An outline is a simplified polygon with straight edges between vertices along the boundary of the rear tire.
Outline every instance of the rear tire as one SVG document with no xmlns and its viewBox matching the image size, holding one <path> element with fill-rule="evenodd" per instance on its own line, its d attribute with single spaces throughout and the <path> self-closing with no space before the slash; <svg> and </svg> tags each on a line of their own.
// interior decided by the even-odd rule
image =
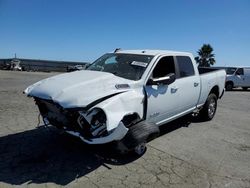
<svg viewBox="0 0 250 188">
<path fill-rule="evenodd" d="M 209 94 L 209 95 L 206 101 L 206 102 L 200 112 L 200 118 L 203 120 L 207 121 L 212 120 L 215 115 L 217 108 L 217 96 L 213 93 Z"/>
</svg>

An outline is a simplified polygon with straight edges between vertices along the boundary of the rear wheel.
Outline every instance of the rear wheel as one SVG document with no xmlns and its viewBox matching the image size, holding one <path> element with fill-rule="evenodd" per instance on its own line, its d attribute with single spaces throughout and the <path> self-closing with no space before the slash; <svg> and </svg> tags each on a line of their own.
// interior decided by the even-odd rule
<svg viewBox="0 0 250 188">
<path fill-rule="evenodd" d="M 200 112 L 200 117 L 203 119 L 201 120 L 209 121 L 207 120 L 212 120 L 215 115 L 217 108 L 217 97 L 214 93 L 210 93 L 208 97 L 205 104 L 204 105 L 201 111 Z"/>
</svg>

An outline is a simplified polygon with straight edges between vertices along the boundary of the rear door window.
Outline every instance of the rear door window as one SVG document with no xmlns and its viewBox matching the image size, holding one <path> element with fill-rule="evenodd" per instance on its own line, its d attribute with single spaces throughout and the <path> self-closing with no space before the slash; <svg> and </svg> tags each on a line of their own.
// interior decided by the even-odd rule
<svg viewBox="0 0 250 188">
<path fill-rule="evenodd" d="M 176 56 L 177 62 L 177 64 L 179 68 L 180 78 L 185 77 L 191 76 L 195 75 L 193 64 L 191 59 L 189 58 L 191 57 L 185 56 Z"/>
</svg>

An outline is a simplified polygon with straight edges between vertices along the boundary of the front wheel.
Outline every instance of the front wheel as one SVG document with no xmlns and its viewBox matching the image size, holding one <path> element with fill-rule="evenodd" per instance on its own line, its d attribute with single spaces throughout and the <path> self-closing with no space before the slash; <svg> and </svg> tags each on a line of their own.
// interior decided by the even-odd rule
<svg viewBox="0 0 250 188">
<path fill-rule="evenodd" d="M 159 134 L 159 128 L 157 125 L 143 121 L 142 121 L 130 127 L 128 132 L 127 134 L 122 140 L 120 144 L 120 145 L 125 146 L 126 150 L 129 151 L 133 152 L 137 155 L 140 156 L 144 154 L 146 150 L 146 143 L 152 140 L 158 136 Z M 124 149 L 124 148 L 125 147 L 121 148 Z"/>
<path fill-rule="evenodd" d="M 217 96 L 215 94 L 211 93 L 208 97 L 203 107 L 200 112 L 200 116 L 202 119 L 203 120 L 207 121 L 212 120 L 215 115 L 217 108 Z"/>
<path fill-rule="evenodd" d="M 231 82 L 226 83 L 226 87 L 225 85 L 226 91 L 231 91 L 233 88 L 233 83 Z"/>
<path fill-rule="evenodd" d="M 147 147 L 146 146 L 146 142 L 143 142 L 139 144 L 134 148 L 133 152 L 135 153 L 135 154 L 139 156 L 143 155 L 146 151 Z"/>
</svg>

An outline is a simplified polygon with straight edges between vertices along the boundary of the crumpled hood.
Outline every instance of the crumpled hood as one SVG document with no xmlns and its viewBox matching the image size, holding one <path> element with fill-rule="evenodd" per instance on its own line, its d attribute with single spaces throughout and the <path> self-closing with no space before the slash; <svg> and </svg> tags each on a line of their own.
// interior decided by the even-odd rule
<svg viewBox="0 0 250 188">
<path fill-rule="evenodd" d="M 84 71 L 74 71 L 76 72 L 62 74 L 42 80 L 30 86 L 24 91 L 28 96 L 51 100 L 61 105 L 62 107 L 67 108 L 83 107 L 101 98 L 114 94 L 130 90 L 130 87 L 122 87 L 122 89 L 116 89 L 117 84 L 127 84 L 131 85 L 134 81 L 129 80 L 118 77 L 110 73 L 95 71 L 82 70 Z"/>
</svg>

